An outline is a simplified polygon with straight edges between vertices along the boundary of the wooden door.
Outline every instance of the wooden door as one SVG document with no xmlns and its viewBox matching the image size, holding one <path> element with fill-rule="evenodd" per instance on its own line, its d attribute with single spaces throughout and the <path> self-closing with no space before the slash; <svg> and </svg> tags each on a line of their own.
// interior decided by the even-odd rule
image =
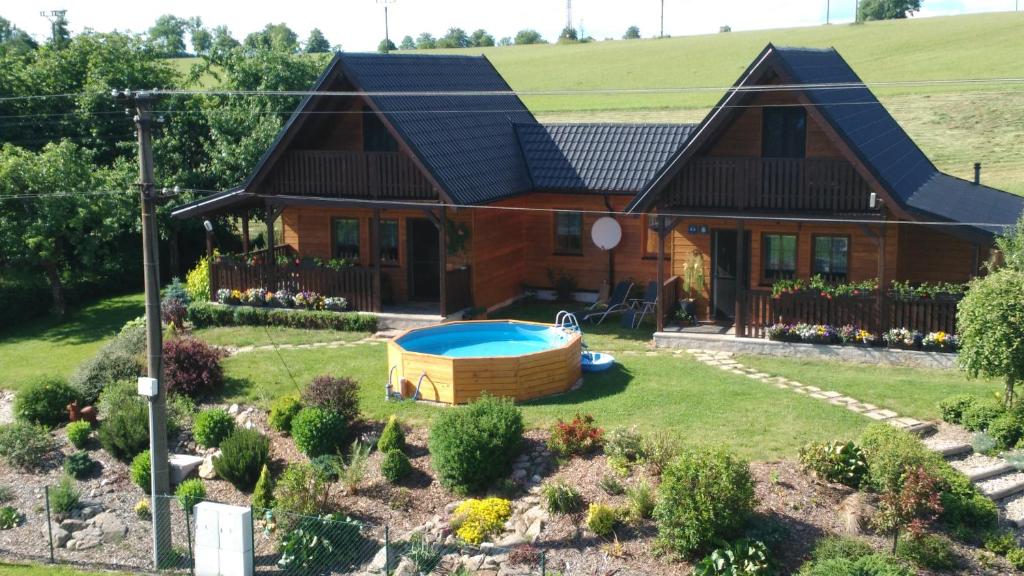
<svg viewBox="0 0 1024 576">
<path fill-rule="evenodd" d="M 409 277 L 409 300 L 430 301 L 437 301 L 440 296 L 440 280 L 439 271 L 440 265 L 439 238 L 437 229 L 431 221 L 421 218 L 411 218 L 406 220 L 407 226 Z"/>
</svg>

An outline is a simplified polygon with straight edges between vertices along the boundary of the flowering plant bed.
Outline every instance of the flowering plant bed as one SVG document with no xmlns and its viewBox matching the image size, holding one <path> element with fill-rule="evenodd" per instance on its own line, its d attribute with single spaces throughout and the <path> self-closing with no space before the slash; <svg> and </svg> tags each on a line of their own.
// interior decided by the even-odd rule
<svg viewBox="0 0 1024 576">
<path fill-rule="evenodd" d="M 293 293 L 286 289 L 279 290 L 275 292 L 264 288 L 251 288 L 244 290 L 222 288 L 217 291 L 216 298 L 217 302 L 221 304 L 282 308 L 294 308 L 308 310 L 344 311 L 349 307 L 346 299 L 342 297 L 326 297 L 312 291 L 301 291 Z"/>
<path fill-rule="evenodd" d="M 353 312 L 337 312 L 329 310 L 307 310 L 299 308 L 279 308 L 238 305 L 224 305 L 206 302 L 194 302 L 188 306 L 188 318 L 196 328 L 216 326 L 279 326 L 308 329 L 331 329 L 349 331 L 374 332 L 377 327 L 377 319 L 376 315 Z"/>
<path fill-rule="evenodd" d="M 835 344 L 869 346 L 885 346 L 889 348 L 907 350 L 919 350 L 945 352 L 955 352 L 958 346 L 958 339 L 956 335 L 941 331 L 924 334 L 905 328 L 892 328 L 880 337 L 864 329 L 849 324 L 838 328 L 825 324 L 808 324 L 804 323 L 792 324 L 776 323 L 765 330 L 767 339 L 776 341 L 821 344 Z"/>
</svg>

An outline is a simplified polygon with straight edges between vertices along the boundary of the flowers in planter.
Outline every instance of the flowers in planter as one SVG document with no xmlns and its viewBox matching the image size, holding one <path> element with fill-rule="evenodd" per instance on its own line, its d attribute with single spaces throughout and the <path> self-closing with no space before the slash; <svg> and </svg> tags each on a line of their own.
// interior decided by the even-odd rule
<svg viewBox="0 0 1024 576">
<path fill-rule="evenodd" d="M 809 324 L 805 324 L 801 323 L 796 325 L 793 329 L 799 336 L 801 341 L 806 343 L 829 344 L 840 343 L 838 332 L 831 325 Z"/>
<path fill-rule="evenodd" d="M 857 282 L 831 283 L 820 275 L 815 275 L 808 280 L 796 278 L 778 280 L 772 286 L 772 296 L 777 299 L 784 294 L 794 294 L 803 292 L 816 293 L 820 296 L 827 299 L 843 296 L 859 296 L 870 295 L 877 291 L 878 286 L 876 278 Z"/>
<path fill-rule="evenodd" d="M 322 305 L 323 309 L 331 311 L 343 311 L 347 309 L 348 303 L 346 299 L 342 297 L 325 297 L 322 301 Z"/>
<path fill-rule="evenodd" d="M 922 339 L 922 333 L 905 328 L 891 328 L 883 334 L 883 340 L 888 347 L 910 350 L 919 346 Z"/>
<path fill-rule="evenodd" d="M 217 291 L 216 298 L 217 303 L 232 305 L 243 305 L 259 307 L 298 308 L 309 310 L 345 311 L 350 307 L 347 299 L 340 297 L 325 297 L 313 291 L 302 291 L 294 294 L 285 288 L 275 292 L 264 288 L 250 288 L 243 291 L 223 288 Z"/>
<path fill-rule="evenodd" d="M 925 350 L 936 351 L 955 351 L 958 347 L 959 343 L 958 336 L 942 331 L 930 332 L 922 338 L 922 346 Z"/>
<path fill-rule="evenodd" d="M 777 323 L 770 326 L 766 329 L 766 337 L 770 340 L 789 342 L 798 342 L 800 339 L 799 335 L 794 332 L 792 326 L 784 323 Z"/>
</svg>

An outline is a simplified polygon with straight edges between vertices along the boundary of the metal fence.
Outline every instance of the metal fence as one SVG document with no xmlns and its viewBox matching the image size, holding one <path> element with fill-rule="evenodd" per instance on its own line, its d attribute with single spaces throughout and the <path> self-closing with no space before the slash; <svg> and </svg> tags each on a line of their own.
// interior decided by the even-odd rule
<svg viewBox="0 0 1024 576">
<path fill-rule="evenodd" d="M 369 523 L 339 515 L 310 516 L 276 513 L 269 509 L 249 508 L 249 542 L 232 557 L 252 566 L 254 574 L 274 574 L 301 576 L 336 574 L 370 575 L 403 574 L 443 575 L 470 574 L 506 566 L 504 573 L 529 576 L 546 574 L 544 551 L 530 547 L 506 548 L 486 544 L 479 547 L 456 542 L 445 533 L 393 531 L 388 525 Z M 170 552 L 154 567 L 151 519 L 140 518 L 136 510 L 90 510 L 89 502 L 84 500 L 71 512 L 59 513 L 51 489 L 47 489 L 38 513 L 25 514 L 20 529 L 43 535 L 37 548 L 29 553 L 0 550 L 7 557 L 84 567 L 142 571 L 158 570 L 166 573 L 194 574 L 210 550 L 209 527 L 197 522 L 194 508 L 186 510 L 175 496 L 162 497 L 170 518 L 161 536 L 170 546 Z M 82 554 L 90 550 L 100 553 Z"/>
</svg>

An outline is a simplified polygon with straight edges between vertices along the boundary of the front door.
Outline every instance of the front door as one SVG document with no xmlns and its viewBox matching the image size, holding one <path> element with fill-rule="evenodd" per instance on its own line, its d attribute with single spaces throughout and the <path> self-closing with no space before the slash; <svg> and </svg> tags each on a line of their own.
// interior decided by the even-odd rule
<svg viewBox="0 0 1024 576">
<path fill-rule="evenodd" d="M 742 285 L 741 271 L 737 266 L 738 244 L 737 240 L 738 236 L 736 230 L 713 230 L 712 243 L 712 301 L 715 319 L 733 319 L 735 315 L 735 306 L 738 288 Z M 745 237 L 744 264 L 743 269 L 749 270 L 750 256 L 750 233 L 746 232 Z"/>
<path fill-rule="evenodd" d="M 440 282 L 439 269 L 440 265 L 439 240 L 437 228 L 430 220 L 419 218 L 407 219 L 407 229 L 409 264 L 409 300 L 436 301 L 440 296 Z"/>
</svg>

